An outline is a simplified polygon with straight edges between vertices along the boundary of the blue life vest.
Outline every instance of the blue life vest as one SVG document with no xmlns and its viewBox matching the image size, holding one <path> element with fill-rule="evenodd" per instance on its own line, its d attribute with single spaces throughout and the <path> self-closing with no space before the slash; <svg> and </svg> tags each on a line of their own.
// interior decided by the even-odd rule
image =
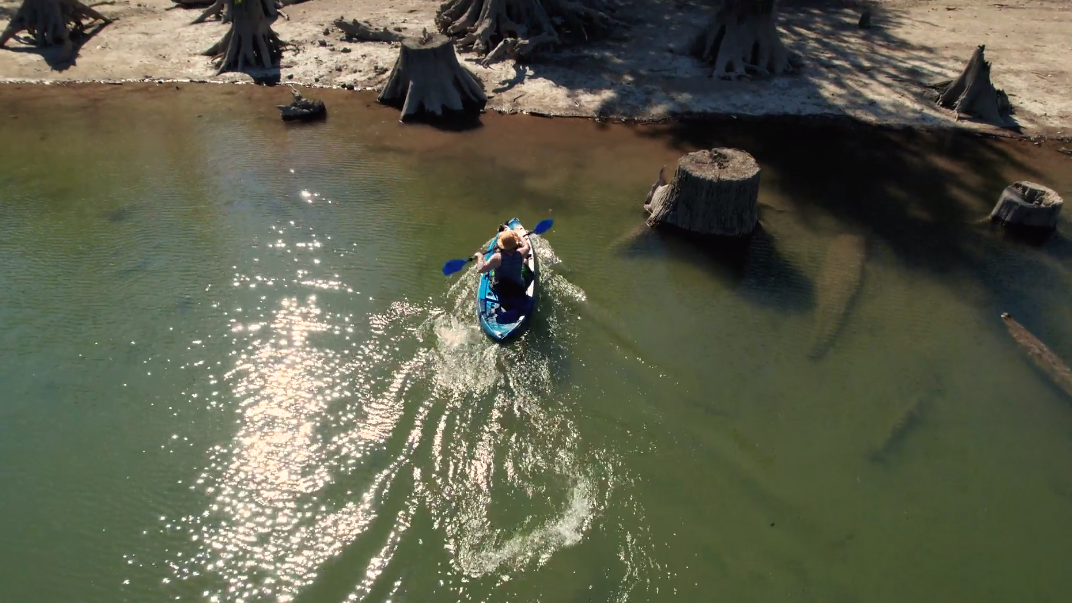
<svg viewBox="0 0 1072 603">
<path fill-rule="evenodd" d="M 501 282 L 508 281 L 524 287 L 523 268 L 525 259 L 522 254 L 517 251 L 509 252 L 499 250 L 501 263 L 495 270 L 495 275 L 496 281 Z"/>
</svg>

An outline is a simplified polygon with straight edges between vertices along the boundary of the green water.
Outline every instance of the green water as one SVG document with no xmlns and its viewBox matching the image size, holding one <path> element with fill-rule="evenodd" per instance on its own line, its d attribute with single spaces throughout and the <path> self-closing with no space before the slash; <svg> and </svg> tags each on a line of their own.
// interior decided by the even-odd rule
<svg viewBox="0 0 1072 603">
<path fill-rule="evenodd" d="M 333 113 L 326 124 L 289 128 L 276 120 L 286 90 L 182 86 L 0 90 L 0 602 L 222 601 L 1065 601 L 1072 581 L 1072 402 L 1032 366 L 996 317 L 1008 310 L 1062 357 L 1072 359 L 1072 252 L 1061 234 L 1037 247 L 978 224 L 1005 184 L 1020 177 L 1039 179 L 1072 198 L 1072 169 L 1051 149 L 945 134 L 877 132 L 787 122 L 668 128 L 601 127 L 587 122 L 485 116 L 484 128 L 462 133 L 403 126 L 364 96 L 324 93 Z M 644 232 L 639 206 L 658 169 L 689 149 L 723 144 L 750 150 L 763 166 L 762 230 L 746 253 Z M 487 342 L 472 317 L 473 272 L 442 278 L 442 261 L 470 253 L 512 215 L 529 224 L 553 216 L 556 227 L 536 242 L 545 290 L 533 329 L 506 348 Z M 866 237 L 867 256 L 861 289 L 829 353 L 809 359 L 829 242 L 844 231 Z"/>
</svg>

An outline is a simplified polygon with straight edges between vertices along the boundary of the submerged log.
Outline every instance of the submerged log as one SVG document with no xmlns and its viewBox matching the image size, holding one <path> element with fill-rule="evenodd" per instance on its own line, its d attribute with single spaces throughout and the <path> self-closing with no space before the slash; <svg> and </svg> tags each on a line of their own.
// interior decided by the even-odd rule
<svg viewBox="0 0 1072 603">
<path fill-rule="evenodd" d="M 751 233 L 758 222 L 758 194 L 761 170 L 754 158 L 746 152 L 728 147 L 690 153 L 680 158 L 672 181 L 667 185 L 661 169 L 659 179 L 649 192 L 644 208 L 650 213 L 647 223 L 651 227 L 668 225 L 703 234 L 726 236 L 744 236 Z"/>
<path fill-rule="evenodd" d="M 709 22 L 704 26 L 689 48 L 689 54 L 714 68 L 711 75 L 726 79 L 750 75 L 769 76 L 793 71 L 790 54 L 781 41 L 777 28 L 777 0 L 723 0 L 719 9 Z"/>
<path fill-rule="evenodd" d="M 439 116 L 447 112 L 479 112 L 488 100 L 478 79 L 460 64 L 450 39 L 441 35 L 427 35 L 417 39 L 407 39 L 402 42 L 399 56 L 379 97 L 377 102 L 402 108 L 401 121 L 424 112 Z"/>
<path fill-rule="evenodd" d="M 1046 346 L 1006 312 L 1001 315 L 1011 336 L 1029 356 L 1034 363 L 1053 380 L 1055 384 L 1072 397 L 1072 370 Z"/>
<path fill-rule="evenodd" d="M 823 268 L 817 283 L 817 307 L 815 319 L 815 327 L 809 354 L 811 359 L 819 359 L 827 352 L 839 334 L 846 320 L 850 307 L 860 288 L 866 256 L 866 240 L 861 236 L 850 234 L 843 234 L 836 237 L 829 248 Z"/>
<path fill-rule="evenodd" d="M 1028 181 L 1018 181 L 1005 188 L 990 216 L 990 220 L 1011 226 L 1018 226 L 1053 230 L 1056 226 L 1064 202 L 1059 194 L 1047 187 Z"/>
<path fill-rule="evenodd" d="M 990 78 L 990 63 L 985 60 L 984 55 L 985 45 L 980 45 L 976 49 L 964 70 L 957 79 L 950 82 L 946 87 L 939 83 L 939 87 L 945 87 L 936 101 L 940 106 L 954 110 L 957 119 L 963 114 L 1000 126 L 1009 126 L 1008 119 L 1012 111 L 1007 94 L 1002 90 L 995 88 Z"/>
<path fill-rule="evenodd" d="M 292 121 L 296 120 L 305 121 L 310 121 L 318 119 L 322 119 L 326 117 L 326 107 L 323 101 L 319 99 L 311 100 L 304 98 L 293 86 L 291 89 L 293 97 L 291 104 L 287 105 L 278 105 L 277 107 L 281 112 L 281 118 L 285 121 Z"/>
</svg>

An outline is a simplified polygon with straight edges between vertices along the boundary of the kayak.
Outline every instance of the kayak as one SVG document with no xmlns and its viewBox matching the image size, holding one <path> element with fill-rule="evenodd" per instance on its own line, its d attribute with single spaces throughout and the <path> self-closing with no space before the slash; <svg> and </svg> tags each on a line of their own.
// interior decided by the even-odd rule
<svg viewBox="0 0 1072 603">
<path fill-rule="evenodd" d="M 520 333 L 528 323 L 535 310 L 537 295 L 538 266 L 535 253 L 530 253 L 526 260 L 524 273 L 527 285 L 524 295 L 501 299 L 493 287 L 494 271 L 480 275 L 476 296 L 476 313 L 482 329 L 490 338 L 498 342 L 503 342 Z M 497 236 L 491 239 L 484 251 L 485 262 L 493 255 Z M 511 228 L 517 230 L 523 230 L 519 220 L 515 217 L 506 224 Z"/>
</svg>

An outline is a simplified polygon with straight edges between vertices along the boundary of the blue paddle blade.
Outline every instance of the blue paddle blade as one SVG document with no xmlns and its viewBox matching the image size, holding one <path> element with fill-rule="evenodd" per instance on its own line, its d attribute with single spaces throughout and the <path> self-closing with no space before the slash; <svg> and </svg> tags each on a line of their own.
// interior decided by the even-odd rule
<svg viewBox="0 0 1072 603">
<path fill-rule="evenodd" d="M 553 219 L 545 219 L 537 224 L 530 232 L 532 234 L 536 234 L 538 235 L 550 230 L 553 224 Z"/>
<path fill-rule="evenodd" d="M 454 259 L 445 263 L 442 270 L 443 273 L 446 277 L 463 269 L 468 263 L 466 260 L 458 259 Z"/>
</svg>

